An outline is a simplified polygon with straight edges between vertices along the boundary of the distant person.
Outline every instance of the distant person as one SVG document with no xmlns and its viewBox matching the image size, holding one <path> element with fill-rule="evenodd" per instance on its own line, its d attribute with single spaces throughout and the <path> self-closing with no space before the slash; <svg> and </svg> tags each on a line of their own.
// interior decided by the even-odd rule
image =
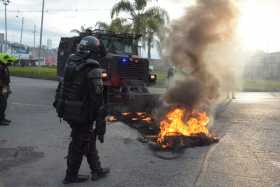
<svg viewBox="0 0 280 187">
<path fill-rule="evenodd" d="M 96 146 L 96 137 L 102 144 L 104 141 L 104 136 L 106 128 L 106 123 L 105 119 L 106 115 L 106 111 L 103 99 L 103 85 L 100 66 L 99 62 L 97 61 L 105 55 L 104 48 L 102 48 L 99 40 L 92 36 L 85 36 L 81 41 L 78 47 L 78 51 L 74 54 L 70 56 L 66 65 L 64 73 L 64 78 L 60 83 L 58 87 L 54 104 L 59 117 L 64 119 L 70 126 L 72 130 L 71 134 L 72 140 L 69 146 L 67 160 L 67 168 L 65 178 L 63 182 L 64 184 L 85 182 L 90 176 L 78 175 L 79 169 L 82 162 L 83 156 L 86 156 L 92 174 L 91 179 L 94 180 L 104 177 L 109 173 L 109 168 L 102 168 L 99 158 Z M 92 128 L 95 121 L 95 129 Z"/>
<path fill-rule="evenodd" d="M 173 67 L 169 67 L 167 73 L 168 86 L 170 86 L 170 82 L 172 78 L 173 76 L 174 78 L 175 70 Z"/>
<path fill-rule="evenodd" d="M 10 125 L 11 121 L 7 119 L 6 118 L 5 114 L 7 106 L 7 100 L 11 92 L 10 89 L 10 75 L 8 67 L 12 61 L 9 55 L 3 53 L 1 54 L 0 55 L 0 126 L 6 126 Z"/>
<path fill-rule="evenodd" d="M 228 91 L 227 94 L 227 99 L 236 99 L 236 95 L 234 90 L 232 91 Z"/>
</svg>

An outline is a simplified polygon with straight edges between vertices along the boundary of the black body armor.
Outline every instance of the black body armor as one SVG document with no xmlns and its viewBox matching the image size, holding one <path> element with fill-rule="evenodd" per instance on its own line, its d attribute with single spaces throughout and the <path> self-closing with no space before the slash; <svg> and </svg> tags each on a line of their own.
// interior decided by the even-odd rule
<svg viewBox="0 0 280 187">
<path fill-rule="evenodd" d="M 2 91 L 3 87 L 9 87 L 10 81 L 10 77 L 9 70 L 7 66 L 7 65 L 0 63 L 0 88 Z"/>
<path fill-rule="evenodd" d="M 80 124 L 91 123 L 95 120 L 98 113 L 99 108 L 103 105 L 103 85 L 101 77 L 101 71 L 100 66 L 98 62 L 92 59 L 83 57 L 83 55 L 75 54 L 71 55 L 65 68 L 64 76 L 64 80 L 60 84 L 57 90 L 56 99 L 54 104 L 57 110 L 58 116 L 66 121 L 70 123 Z"/>
<path fill-rule="evenodd" d="M 102 73 L 99 63 L 95 60 L 100 53 L 98 52 L 100 48 L 100 43 L 98 39 L 90 36 L 83 38 L 79 45 L 79 49 L 77 53 L 70 56 L 65 67 L 64 78 L 60 83 L 57 90 L 54 105 L 57 111 L 59 117 L 66 121 L 70 126 L 72 130 L 71 133 L 72 140 L 68 148 L 67 165 L 66 175 L 63 183 L 68 184 L 85 180 L 78 177 L 78 172 L 82 162 L 83 156 L 86 156 L 90 168 L 92 172 L 92 179 L 94 180 L 107 174 L 109 170 L 103 169 L 101 165 L 96 147 L 96 138 L 103 143 L 106 129 L 106 124 L 105 120 L 106 112 L 103 101 L 103 84 L 101 75 Z M 95 129 L 93 129 L 93 124 L 95 121 Z"/>
<path fill-rule="evenodd" d="M 9 84 L 10 84 L 10 77 L 9 70 L 6 64 L 0 63 L 0 125 L 2 125 L 3 120 L 5 120 L 7 121 L 5 114 L 5 113 L 7 106 L 7 102 L 8 96 L 9 96 L 11 92 Z"/>
</svg>

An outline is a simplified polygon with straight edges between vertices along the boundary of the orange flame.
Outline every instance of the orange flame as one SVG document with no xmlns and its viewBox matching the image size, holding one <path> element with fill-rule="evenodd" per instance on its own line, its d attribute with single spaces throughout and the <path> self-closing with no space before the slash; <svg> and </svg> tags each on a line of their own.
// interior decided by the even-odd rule
<svg viewBox="0 0 280 187">
<path fill-rule="evenodd" d="M 121 114 L 124 116 L 127 116 L 131 114 L 129 112 L 125 112 Z"/>
<path fill-rule="evenodd" d="M 207 127 L 206 127 L 209 121 L 209 119 L 206 113 L 192 112 L 184 108 L 175 108 L 166 114 L 164 118 L 160 123 L 160 132 L 158 135 L 157 142 L 160 144 L 164 144 L 165 138 L 169 136 L 190 136 L 203 133 L 207 135 L 209 134 Z M 190 115 L 187 120 L 187 121 L 183 119 L 185 118 L 187 113 L 191 114 Z"/>
<path fill-rule="evenodd" d="M 152 118 L 150 117 L 145 117 L 147 118 L 143 118 L 142 121 L 149 123 L 151 123 L 152 122 Z"/>
<path fill-rule="evenodd" d="M 117 120 L 118 119 L 114 116 L 107 116 L 106 119 L 107 122 L 116 122 Z"/>
<path fill-rule="evenodd" d="M 123 115 L 122 116 L 133 121 L 141 121 L 146 123 L 150 123 L 154 120 L 153 119 L 152 115 L 144 112 L 125 112 L 121 114 Z"/>
</svg>

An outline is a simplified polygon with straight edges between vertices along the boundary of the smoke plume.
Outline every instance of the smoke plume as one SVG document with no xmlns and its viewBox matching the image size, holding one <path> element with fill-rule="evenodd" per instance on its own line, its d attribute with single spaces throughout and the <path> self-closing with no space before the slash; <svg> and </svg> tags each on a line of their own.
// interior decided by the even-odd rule
<svg viewBox="0 0 280 187">
<path fill-rule="evenodd" d="M 232 0 L 197 0 L 196 5 L 188 8 L 185 15 L 174 23 L 170 28 L 168 38 L 165 42 L 164 54 L 168 57 L 167 61 L 175 66 L 180 72 L 180 79 L 175 81 L 173 85 L 168 90 L 163 99 L 169 106 L 180 105 L 190 108 L 202 110 L 209 110 L 213 103 L 219 99 L 222 94 L 226 92 L 234 89 L 235 82 L 234 73 L 234 40 L 238 14 L 237 8 Z"/>
</svg>

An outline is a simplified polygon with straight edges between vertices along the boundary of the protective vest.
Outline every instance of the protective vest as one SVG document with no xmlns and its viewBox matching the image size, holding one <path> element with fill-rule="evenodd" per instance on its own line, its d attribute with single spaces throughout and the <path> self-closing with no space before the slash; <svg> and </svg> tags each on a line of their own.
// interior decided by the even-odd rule
<svg viewBox="0 0 280 187">
<path fill-rule="evenodd" d="M 7 65 L 0 63 L 0 89 L 4 87 L 8 87 L 10 83 L 10 77 L 9 70 L 7 66 Z"/>
<path fill-rule="evenodd" d="M 96 71 L 100 67 L 98 62 L 94 60 L 90 59 L 86 59 L 78 55 L 71 55 L 66 65 L 64 75 L 64 80 L 60 84 L 57 90 L 56 97 L 55 105 L 59 117 L 70 123 L 79 124 L 90 123 L 95 120 L 94 115 L 94 106 L 100 105 L 97 100 L 92 95 L 91 90 L 100 90 L 100 87 L 98 85 L 92 84 L 91 79 L 92 72 Z"/>
</svg>

